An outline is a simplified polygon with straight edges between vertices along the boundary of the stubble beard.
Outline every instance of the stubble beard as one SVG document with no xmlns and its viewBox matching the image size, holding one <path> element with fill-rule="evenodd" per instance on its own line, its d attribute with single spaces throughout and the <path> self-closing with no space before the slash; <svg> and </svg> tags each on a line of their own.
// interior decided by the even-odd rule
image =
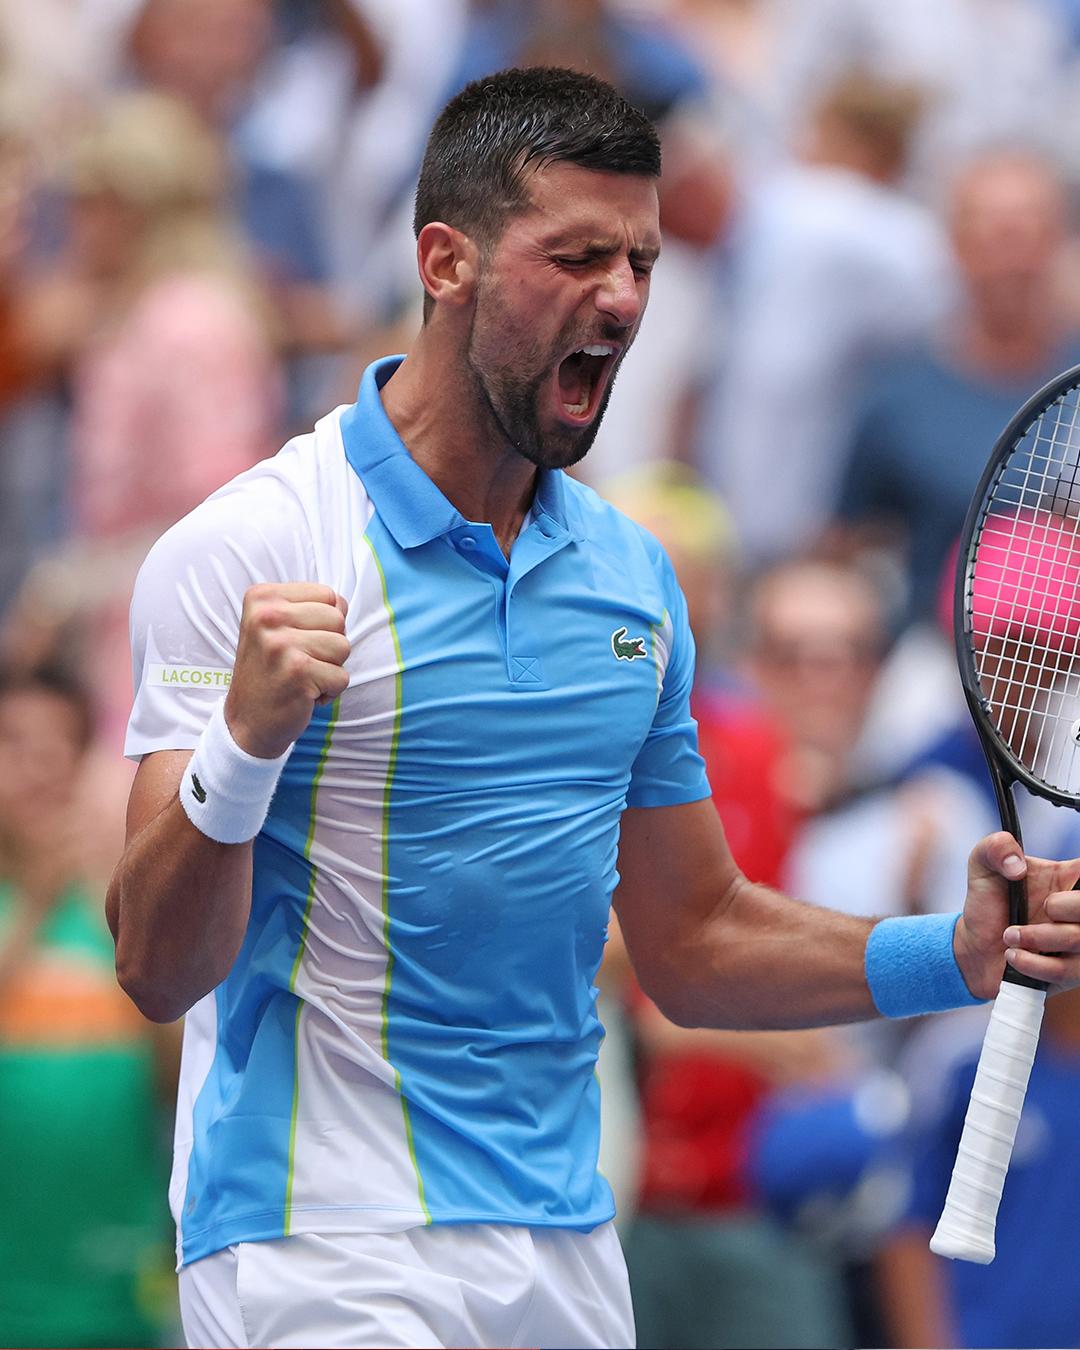
<svg viewBox="0 0 1080 1350">
<path fill-rule="evenodd" d="M 570 334 L 562 335 L 546 358 L 534 344 L 524 351 L 519 351 L 520 335 L 511 333 L 502 325 L 492 325 L 486 340 L 490 348 L 514 353 L 515 365 L 486 360 L 478 341 L 477 328 L 478 304 L 470 327 L 465 361 L 479 405 L 486 409 L 502 438 L 524 458 L 542 469 L 566 469 L 581 461 L 592 446 L 610 399 L 614 381 L 614 370 L 594 417 L 588 425 L 580 428 L 556 425 L 545 430 L 540 424 L 539 401 L 544 384 L 551 379 L 558 352 L 567 350 Z M 538 371 L 534 376 L 522 376 L 522 369 Z"/>
</svg>

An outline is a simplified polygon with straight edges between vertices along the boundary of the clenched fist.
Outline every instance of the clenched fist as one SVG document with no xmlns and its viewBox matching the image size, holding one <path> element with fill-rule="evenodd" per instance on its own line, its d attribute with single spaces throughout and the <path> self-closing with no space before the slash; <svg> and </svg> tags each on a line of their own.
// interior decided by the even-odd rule
<svg viewBox="0 0 1080 1350">
<path fill-rule="evenodd" d="M 351 647 L 345 633 L 347 602 L 327 586 L 303 582 L 253 585 L 245 593 L 233 676 L 224 709 L 227 725 L 238 746 L 258 758 L 275 758 L 284 753 L 307 727 L 316 705 L 332 700 L 345 690 L 350 680 L 344 668 Z"/>
</svg>

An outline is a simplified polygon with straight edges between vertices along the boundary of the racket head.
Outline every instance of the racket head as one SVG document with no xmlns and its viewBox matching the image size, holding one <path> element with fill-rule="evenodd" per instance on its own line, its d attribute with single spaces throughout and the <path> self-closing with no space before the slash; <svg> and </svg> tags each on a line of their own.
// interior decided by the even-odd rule
<svg viewBox="0 0 1080 1350">
<path fill-rule="evenodd" d="M 1058 805 L 1080 806 L 1080 365 L 1063 372 L 1031 397 L 1010 421 L 997 440 L 971 502 L 959 542 L 954 613 L 954 638 L 962 687 L 992 773 L 1004 827 L 1017 834 L 1015 810 L 1007 784 L 1015 782 Z"/>
</svg>

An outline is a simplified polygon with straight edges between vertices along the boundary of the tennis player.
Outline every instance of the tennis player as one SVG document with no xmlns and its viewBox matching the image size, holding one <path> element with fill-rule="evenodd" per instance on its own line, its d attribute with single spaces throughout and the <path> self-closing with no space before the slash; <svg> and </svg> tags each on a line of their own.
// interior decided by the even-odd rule
<svg viewBox="0 0 1080 1350">
<path fill-rule="evenodd" d="M 172 1184 L 185 1334 L 199 1346 L 632 1346 L 634 1324 L 609 1187 L 598 1173 L 595 986 L 613 893 L 640 982 L 669 1016 L 686 1025 L 785 1027 L 923 1012 L 993 996 L 1004 966 L 1005 877 L 1027 871 L 1036 919 L 1023 940 L 1017 967 L 1062 984 L 1080 977 L 1080 898 L 1068 890 L 1080 866 L 1022 859 L 1008 834 L 991 835 L 974 849 L 963 917 L 864 921 L 804 906 L 745 880 L 734 864 L 712 805 L 687 704 L 695 660 L 683 598 L 654 539 L 561 471 L 585 455 L 644 311 L 659 240 L 657 197 L 660 152 L 653 126 L 601 81 L 562 70 L 534 69 L 492 75 L 467 88 L 442 111 L 430 138 L 416 197 L 417 254 L 426 318 L 409 357 L 379 360 L 364 373 L 358 399 L 218 491 L 155 545 L 138 580 L 131 619 L 137 687 L 126 752 L 140 761 L 129 807 L 129 842 L 108 894 L 120 981 L 148 1016 L 166 1022 L 187 1013 Z"/>
</svg>

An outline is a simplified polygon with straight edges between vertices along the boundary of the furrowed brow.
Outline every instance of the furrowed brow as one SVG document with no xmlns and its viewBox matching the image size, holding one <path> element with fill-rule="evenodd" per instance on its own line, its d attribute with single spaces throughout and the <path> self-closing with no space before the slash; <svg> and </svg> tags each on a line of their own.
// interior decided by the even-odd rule
<svg viewBox="0 0 1080 1350">
<path fill-rule="evenodd" d="M 576 232 L 565 232 L 546 239 L 543 244 L 546 250 L 553 252 L 571 252 L 598 257 L 608 257 L 619 253 L 623 248 L 622 240 L 595 237 Z M 643 246 L 639 248 L 630 249 L 629 256 L 633 261 L 648 264 L 654 263 L 661 250 L 656 246 Z"/>
</svg>

